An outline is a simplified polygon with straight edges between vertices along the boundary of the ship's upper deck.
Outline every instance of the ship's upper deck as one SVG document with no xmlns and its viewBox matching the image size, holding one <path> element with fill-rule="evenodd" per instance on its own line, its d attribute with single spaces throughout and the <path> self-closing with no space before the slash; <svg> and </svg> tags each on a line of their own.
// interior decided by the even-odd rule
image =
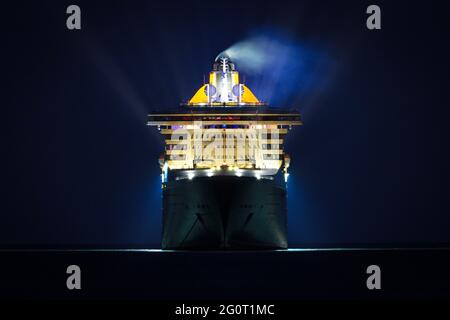
<svg viewBox="0 0 450 320">
<path fill-rule="evenodd" d="M 236 124 L 255 123 L 255 122 L 267 124 L 290 125 L 301 125 L 301 115 L 295 110 L 273 108 L 266 106 L 250 106 L 228 107 L 188 107 L 184 106 L 170 111 L 160 112 L 156 112 L 148 115 L 148 125 L 164 125 L 187 124 L 197 121 L 201 121 L 205 124 Z"/>
<path fill-rule="evenodd" d="M 292 126 L 302 125 L 299 112 L 291 109 L 270 107 L 258 99 L 246 86 L 239 82 L 239 75 L 235 69 L 234 64 L 227 57 L 219 56 L 210 74 L 210 80 L 208 84 L 203 85 L 189 101 L 174 109 L 149 113 L 147 125 L 157 126 L 165 141 L 165 153 L 160 159 L 163 184 L 167 179 L 169 171 L 175 170 L 178 178 L 185 177 L 221 175 L 235 174 L 242 177 L 247 173 L 255 177 L 274 176 L 282 166 L 286 178 L 290 160 L 283 150 L 286 135 Z"/>
<path fill-rule="evenodd" d="M 248 124 L 261 123 L 275 125 L 301 125 L 300 114 L 295 110 L 277 108 L 269 107 L 266 103 L 259 100 L 250 89 L 239 81 L 239 74 L 230 58 L 225 54 L 220 54 L 215 60 L 212 70 L 209 75 L 209 83 L 203 85 L 188 102 L 182 104 L 177 108 L 169 111 L 155 112 L 148 115 L 148 125 L 178 125 L 189 124 L 195 121 L 201 121 L 205 124 Z"/>
</svg>

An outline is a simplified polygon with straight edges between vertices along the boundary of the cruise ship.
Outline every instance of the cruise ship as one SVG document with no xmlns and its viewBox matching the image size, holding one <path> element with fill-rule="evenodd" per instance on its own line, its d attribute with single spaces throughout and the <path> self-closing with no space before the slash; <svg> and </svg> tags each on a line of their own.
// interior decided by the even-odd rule
<svg viewBox="0 0 450 320">
<path fill-rule="evenodd" d="M 148 115 L 148 125 L 157 127 L 165 142 L 165 149 L 159 160 L 161 170 L 163 223 L 161 249 L 210 250 L 225 249 L 284 249 L 288 247 L 287 232 L 287 181 L 289 174 L 290 157 L 284 151 L 285 138 L 291 128 L 302 124 L 300 115 L 297 111 L 279 107 L 274 108 L 259 100 L 246 84 L 241 83 L 239 73 L 230 57 L 222 53 L 215 59 L 208 83 L 203 84 L 189 101 L 168 112 L 156 112 Z"/>
</svg>

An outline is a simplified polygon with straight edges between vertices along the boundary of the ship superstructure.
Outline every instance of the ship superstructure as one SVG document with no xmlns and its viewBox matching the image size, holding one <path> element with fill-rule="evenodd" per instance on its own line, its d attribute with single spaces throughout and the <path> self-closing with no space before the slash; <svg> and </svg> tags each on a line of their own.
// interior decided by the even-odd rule
<svg viewBox="0 0 450 320">
<path fill-rule="evenodd" d="M 269 107 L 258 99 L 245 84 L 240 83 L 239 74 L 230 58 L 225 55 L 218 55 L 209 76 L 209 83 L 203 85 L 186 104 L 182 104 L 176 111 L 149 114 L 148 125 L 157 126 L 165 141 L 165 151 L 160 160 L 163 195 L 163 225 L 162 248 L 169 249 L 232 248 L 287 248 L 286 184 L 290 159 L 283 149 L 286 135 L 293 126 L 301 124 L 300 114 L 295 111 Z"/>
</svg>

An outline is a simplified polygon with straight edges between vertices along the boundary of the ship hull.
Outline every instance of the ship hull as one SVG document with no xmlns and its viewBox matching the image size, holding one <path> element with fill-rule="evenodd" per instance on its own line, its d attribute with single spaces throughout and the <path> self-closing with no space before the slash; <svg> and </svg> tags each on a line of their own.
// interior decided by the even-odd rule
<svg viewBox="0 0 450 320">
<path fill-rule="evenodd" d="M 162 249 L 281 249 L 287 248 L 287 221 L 286 190 L 285 185 L 276 181 L 276 179 L 259 179 L 248 177 L 222 176 L 196 178 L 189 180 L 172 181 L 168 182 L 163 190 L 163 226 Z"/>
</svg>

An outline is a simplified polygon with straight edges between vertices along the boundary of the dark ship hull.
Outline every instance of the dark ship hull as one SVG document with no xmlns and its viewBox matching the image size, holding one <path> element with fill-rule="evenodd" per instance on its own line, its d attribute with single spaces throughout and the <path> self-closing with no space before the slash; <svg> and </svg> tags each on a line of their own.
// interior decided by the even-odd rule
<svg viewBox="0 0 450 320">
<path fill-rule="evenodd" d="M 168 182 L 163 191 L 163 225 L 162 248 L 167 249 L 287 249 L 287 223 L 286 188 L 285 184 L 275 177 L 259 179 L 248 177 L 224 176 L 215 176 L 211 177 L 201 177 Z"/>
</svg>

